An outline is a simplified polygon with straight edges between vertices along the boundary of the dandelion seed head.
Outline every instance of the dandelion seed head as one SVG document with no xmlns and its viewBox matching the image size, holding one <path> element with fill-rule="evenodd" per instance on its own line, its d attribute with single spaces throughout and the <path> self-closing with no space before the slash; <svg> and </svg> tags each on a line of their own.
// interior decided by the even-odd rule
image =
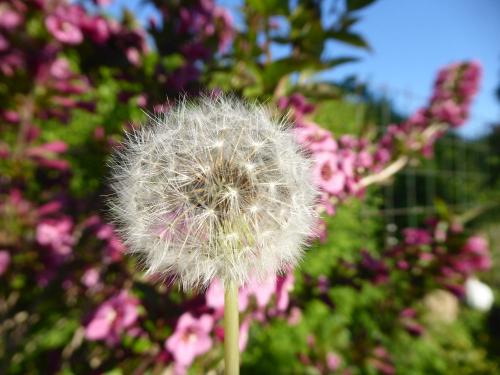
<svg viewBox="0 0 500 375">
<path fill-rule="evenodd" d="M 286 124 L 275 120 L 264 106 L 249 104 L 232 97 L 221 96 L 217 98 L 205 97 L 195 102 L 182 101 L 160 117 L 151 117 L 148 124 L 128 134 L 123 146 L 118 150 L 111 163 L 113 195 L 110 200 L 111 210 L 130 252 L 138 254 L 147 272 L 176 277 L 185 289 L 206 286 L 216 277 L 225 282 L 231 282 L 242 285 L 252 277 L 263 279 L 294 266 L 301 257 L 304 246 L 313 233 L 316 216 L 315 206 L 317 194 L 311 178 L 311 163 L 296 143 Z"/>
</svg>

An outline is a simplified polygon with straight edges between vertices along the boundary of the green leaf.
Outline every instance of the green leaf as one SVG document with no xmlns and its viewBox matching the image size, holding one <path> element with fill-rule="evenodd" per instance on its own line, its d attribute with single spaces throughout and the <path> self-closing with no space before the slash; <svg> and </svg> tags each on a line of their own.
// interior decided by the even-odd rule
<svg viewBox="0 0 500 375">
<path fill-rule="evenodd" d="M 372 4 L 375 0 L 346 0 L 346 6 L 348 11 L 353 11 L 361 9 L 368 6 L 368 5 Z"/>
<path fill-rule="evenodd" d="M 326 69 L 332 68 L 343 64 L 359 61 L 359 57 L 349 56 L 345 56 L 347 57 L 342 57 L 325 60 L 323 63 Z"/>
<path fill-rule="evenodd" d="M 359 34 L 350 32 L 343 30 L 338 31 L 332 31 L 327 33 L 328 37 L 350 45 L 354 46 L 368 50 L 371 50 L 371 48 L 367 41 Z"/>
<path fill-rule="evenodd" d="M 358 17 L 354 17 L 349 14 L 346 14 L 341 18 L 339 22 L 341 31 L 342 30 L 346 30 L 350 27 L 351 27 L 360 21 L 360 18 Z"/>
<path fill-rule="evenodd" d="M 281 78 L 286 75 L 299 70 L 303 66 L 300 60 L 296 58 L 291 57 L 287 57 L 273 62 L 265 66 L 262 75 L 262 80 L 267 87 L 274 87 Z"/>
<path fill-rule="evenodd" d="M 258 13 L 264 15 L 269 15 L 286 14 L 288 11 L 288 0 L 268 0 L 264 1 L 258 0 L 247 0 L 247 5 L 252 9 Z"/>
</svg>

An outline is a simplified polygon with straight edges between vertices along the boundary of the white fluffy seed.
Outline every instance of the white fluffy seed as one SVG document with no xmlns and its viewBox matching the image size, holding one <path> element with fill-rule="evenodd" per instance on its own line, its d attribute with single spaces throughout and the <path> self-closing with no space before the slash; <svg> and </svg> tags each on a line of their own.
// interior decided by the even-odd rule
<svg viewBox="0 0 500 375">
<path fill-rule="evenodd" d="M 127 135 L 127 139 L 111 161 L 113 193 L 110 201 L 113 215 L 130 251 L 139 255 L 148 273 L 157 273 L 177 278 L 185 289 L 207 286 L 215 276 L 224 282 L 245 283 L 251 276 L 263 279 L 295 265 L 302 255 L 303 246 L 312 234 L 316 218 L 315 206 L 317 193 L 311 181 L 311 163 L 294 140 L 285 123 L 275 121 L 268 110 L 259 105 L 246 103 L 233 97 L 222 96 L 215 99 L 206 97 L 194 102 L 182 101 L 160 117 L 152 117 L 147 125 Z"/>
</svg>

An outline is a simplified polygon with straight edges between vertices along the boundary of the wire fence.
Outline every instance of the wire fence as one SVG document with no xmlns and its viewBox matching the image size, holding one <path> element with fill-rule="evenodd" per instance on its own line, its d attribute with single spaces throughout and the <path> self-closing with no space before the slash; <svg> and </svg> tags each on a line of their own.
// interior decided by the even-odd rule
<svg viewBox="0 0 500 375">
<path fill-rule="evenodd" d="M 389 182 L 381 187 L 382 202 L 378 208 L 368 203 L 361 210 L 361 219 L 376 216 L 382 219 L 385 226 L 386 242 L 390 244 L 396 241 L 395 235 L 400 228 L 407 227 L 413 227 L 421 225 L 424 219 L 436 215 L 438 211 L 437 201 L 442 200 L 452 213 L 462 213 L 475 208 L 481 205 L 481 187 L 489 180 L 490 174 L 486 160 L 492 152 L 486 142 L 474 142 L 455 135 L 437 140 L 435 159 L 424 161 L 416 165 L 411 165 L 400 172 Z M 382 93 L 385 98 L 400 98 L 398 111 L 406 115 L 411 114 L 415 109 L 425 105 L 427 98 L 409 91 L 390 88 L 384 84 Z M 391 100 L 384 103 L 381 114 L 380 132 L 383 132 L 386 125 L 394 121 L 391 117 Z M 473 113 L 467 124 L 485 124 L 492 121 Z M 477 165 L 485 166 L 478 170 Z"/>
</svg>

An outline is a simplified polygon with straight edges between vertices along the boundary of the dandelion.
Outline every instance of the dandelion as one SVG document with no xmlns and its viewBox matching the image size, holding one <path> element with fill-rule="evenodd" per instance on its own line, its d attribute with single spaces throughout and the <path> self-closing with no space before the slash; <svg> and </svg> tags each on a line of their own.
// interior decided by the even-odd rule
<svg viewBox="0 0 500 375">
<path fill-rule="evenodd" d="M 249 104 L 232 97 L 220 96 L 216 98 L 205 97 L 196 102 L 183 101 L 159 117 L 151 117 L 148 125 L 130 133 L 112 163 L 112 188 L 114 192 L 111 205 L 116 221 L 130 252 L 138 254 L 148 274 L 160 274 L 176 278 L 184 289 L 206 287 L 216 278 L 222 282 L 226 291 L 226 320 L 237 323 L 237 288 L 252 279 L 265 280 L 294 266 L 301 257 L 305 243 L 312 236 L 316 217 L 315 205 L 317 193 L 312 181 L 310 160 L 305 156 L 285 121 L 275 121 L 269 110 L 257 104 Z M 225 332 L 226 340 L 232 341 L 230 332 Z"/>
</svg>

